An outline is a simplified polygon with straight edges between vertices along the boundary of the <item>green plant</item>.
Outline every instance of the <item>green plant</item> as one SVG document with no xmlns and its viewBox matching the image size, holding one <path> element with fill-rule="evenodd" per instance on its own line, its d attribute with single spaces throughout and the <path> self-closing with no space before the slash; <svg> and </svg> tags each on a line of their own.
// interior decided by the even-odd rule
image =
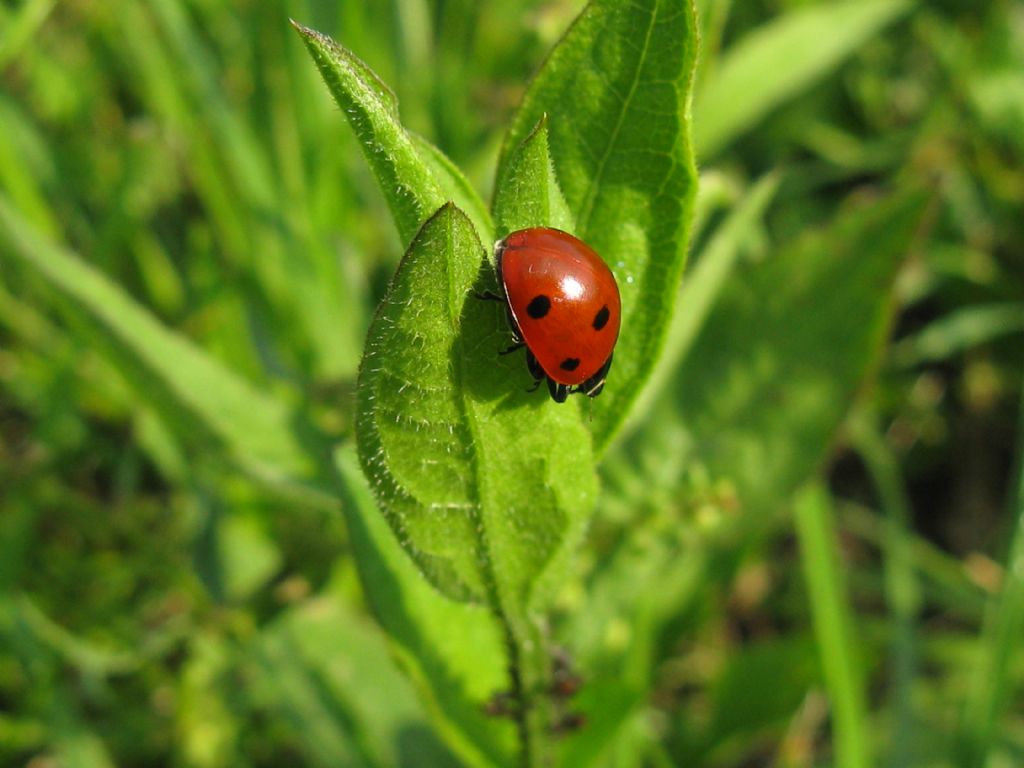
<svg viewBox="0 0 1024 768">
<path fill-rule="evenodd" d="M 1021 534 L 1019 477 L 1021 322 L 1021 26 L 1013 5 L 867 2 L 592 1 L 573 25 L 580 3 L 275 0 L 253 4 L 120 0 L 100 4 L 30 0 L 0 6 L 0 764 L 262 766 L 266 765 L 861 766 L 979 767 L 1021 762 Z M 585 237 L 613 264 L 625 296 L 624 332 L 607 391 L 558 406 L 528 387 L 523 361 L 496 355 L 509 342 L 500 310 L 471 296 L 493 286 L 489 244 L 511 229 L 551 222 Z M 696 194 L 691 128 L 702 174 Z"/>
<path fill-rule="evenodd" d="M 543 617 L 579 543 L 596 498 L 593 451 L 604 449 L 652 368 L 668 320 L 686 250 L 686 234 L 696 178 L 686 122 L 696 45 L 695 11 L 685 3 L 620 4 L 596 2 L 588 6 L 534 80 L 513 123 L 498 165 L 493 224 L 469 186 L 441 154 L 400 127 L 394 97 L 366 66 L 331 40 L 303 27 L 298 28 L 340 106 L 348 116 L 388 202 L 401 239 L 410 243 L 371 326 L 359 382 L 357 435 L 363 468 L 396 536 L 430 581 L 449 597 L 487 605 L 502 628 L 508 659 L 497 653 L 489 662 L 509 669 L 511 703 L 527 765 L 541 764 L 549 731 L 557 724 L 551 701 L 553 653 Z M 560 408 L 527 394 L 525 377 L 508 363 L 494 359 L 505 335 L 500 315 L 472 295 L 495 287 L 493 271 L 483 244 L 518 228 L 553 224 L 581 234 L 612 263 L 622 285 L 624 325 L 613 393 L 596 401 L 589 425 L 575 404 Z"/>
</svg>

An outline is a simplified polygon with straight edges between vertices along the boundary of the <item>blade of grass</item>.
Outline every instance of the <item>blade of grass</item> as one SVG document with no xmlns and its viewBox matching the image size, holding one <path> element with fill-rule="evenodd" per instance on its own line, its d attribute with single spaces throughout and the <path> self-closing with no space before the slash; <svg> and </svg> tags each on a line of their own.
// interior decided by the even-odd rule
<svg viewBox="0 0 1024 768">
<path fill-rule="evenodd" d="M 796 497 L 794 507 L 796 528 L 800 543 L 802 565 L 809 598 L 819 656 L 827 690 L 831 701 L 834 763 L 837 768 L 867 768 L 871 763 L 867 718 L 864 674 L 858 654 L 852 617 L 841 569 L 831 499 L 821 486 L 813 484 L 804 488 Z"/>
<path fill-rule="evenodd" d="M 148 6 L 166 43 L 167 56 L 175 66 L 174 78 L 181 81 L 188 100 L 212 140 L 218 162 L 228 175 L 233 189 L 232 203 L 244 219 L 248 242 L 249 266 L 276 307 L 300 324 L 302 337 L 313 341 L 325 373 L 350 376 L 355 371 L 361 346 L 355 300 L 338 301 L 339 276 L 318 274 L 316 266 L 332 265 L 332 252 L 308 232 L 302 237 L 303 222 L 307 219 L 308 206 L 301 206 L 301 198 L 290 197 L 273 170 L 272 152 L 261 143 L 253 126 L 240 118 L 222 84 L 222 77 L 213 49 L 204 42 L 200 28 L 179 3 L 162 0 L 149 0 Z M 283 345 L 294 345 L 294 333 L 279 341 Z"/>
<path fill-rule="evenodd" d="M 189 340 L 164 327 L 147 310 L 133 301 L 122 289 L 84 261 L 37 233 L 0 197 L 0 245 L 45 282 L 95 329 L 102 349 L 116 360 L 118 367 L 145 397 L 168 411 L 167 423 L 178 425 L 185 437 L 209 450 L 222 446 L 249 474 L 273 487 L 298 494 L 312 504 L 334 506 L 333 498 L 319 486 L 318 437 L 311 431 L 304 433 L 293 424 L 293 415 L 282 401 L 275 400 L 226 369 Z"/>
<path fill-rule="evenodd" d="M 909 533 L 908 554 L 913 567 L 923 581 L 920 586 L 928 601 L 937 603 L 952 614 L 965 620 L 977 619 L 985 608 L 985 591 L 969 578 L 962 562 L 941 550 L 936 546 L 922 537 Z M 861 505 L 844 500 L 840 507 L 844 533 L 858 537 L 882 550 L 886 545 L 888 533 L 886 521 L 879 517 L 875 511 Z"/>
<path fill-rule="evenodd" d="M 981 641 L 981 647 L 973 680 L 974 684 L 966 703 L 959 739 L 956 764 L 962 768 L 983 768 L 998 732 L 999 721 L 1009 697 L 1010 665 L 1023 648 L 1024 624 L 1024 396 L 1021 398 L 1015 497 L 1010 500 L 1012 510 L 1009 552 L 1001 594 L 990 604 Z"/>
<path fill-rule="evenodd" d="M 180 150 L 190 180 L 203 207 L 203 227 L 210 223 L 217 258 L 246 276 L 236 284 L 249 308 L 258 308 L 256 314 L 273 318 L 268 325 L 273 348 L 261 351 L 270 358 L 283 357 L 289 362 L 312 352 L 317 375 L 351 375 L 356 369 L 362 324 L 359 320 L 360 301 L 337 273 L 337 260 L 330 243 L 313 235 L 306 221 L 312 208 L 273 172 L 277 153 L 231 105 L 232 98 L 217 53 L 201 31 L 203 17 L 190 15 L 178 4 L 155 0 L 145 4 L 115 0 L 112 24 L 104 27 L 103 45 L 129 74 L 126 84 Z M 254 341 L 243 333 L 225 343 L 251 345 Z M 220 333 L 232 334 L 235 327 L 228 325 Z"/>
<path fill-rule="evenodd" d="M 4 126 L 0 134 L 0 186 L 16 206 L 36 226 L 48 235 L 58 232 L 58 217 L 44 193 L 44 185 L 53 179 L 53 162 L 44 138 L 38 133 L 21 107 L 0 95 L 0 125 Z"/>
<path fill-rule="evenodd" d="M 983 305 L 973 305 L 947 314 L 913 336 L 903 340 L 892 349 L 892 361 L 898 366 L 909 367 L 923 363 L 944 360 L 981 344 L 992 341 L 1004 335 L 1024 331 L 1024 304 L 1011 303 L 987 306 Z"/>
<path fill-rule="evenodd" d="M 694 106 L 694 136 L 699 156 L 704 159 L 714 156 L 771 110 L 826 74 L 884 27 L 911 8 L 913 3 L 903 0 L 842 0 L 837 2 L 799 8 L 756 30 L 726 51 L 718 67 L 703 79 Z"/>
<path fill-rule="evenodd" d="M 56 0 L 27 0 L 17 11 L 0 9 L 0 72 L 12 61 L 18 57 L 26 46 L 30 44 L 38 30 L 45 22 L 56 4 Z"/>
<path fill-rule="evenodd" d="M 885 514 L 884 566 L 886 599 L 892 616 L 893 630 L 891 665 L 895 720 L 894 732 L 908 736 L 914 726 L 911 695 L 917 669 L 916 648 L 916 624 L 921 605 L 920 589 L 912 560 L 910 530 L 910 503 L 900 473 L 899 463 L 879 433 L 871 414 L 861 412 L 851 420 L 851 431 L 858 451 L 865 462 L 879 494 Z M 892 766 L 906 766 L 912 763 L 913 738 L 894 738 L 886 763 Z"/>
</svg>

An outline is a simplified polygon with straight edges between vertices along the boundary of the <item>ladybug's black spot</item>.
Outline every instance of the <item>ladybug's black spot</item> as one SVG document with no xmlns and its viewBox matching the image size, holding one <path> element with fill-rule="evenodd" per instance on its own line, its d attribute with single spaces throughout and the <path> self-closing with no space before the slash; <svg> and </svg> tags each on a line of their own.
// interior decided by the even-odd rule
<svg viewBox="0 0 1024 768">
<path fill-rule="evenodd" d="M 579 366 L 580 362 L 580 358 L 567 358 L 560 363 L 560 369 L 568 371 L 573 371 Z"/>
<path fill-rule="evenodd" d="M 610 317 L 610 312 L 607 306 L 605 304 L 595 315 L 592 325 L 595 330 L 598 331 L 602 330 L 606 325 Z"/>
<path fill-rule="evenodd" d="M 551 303 L 549 297 L 540 293 L 531 300 L 527 307 L 527 312 L 530 317 L 534 319 L 540 319 L 547 315 L 550 309 Z"/>
</svg>

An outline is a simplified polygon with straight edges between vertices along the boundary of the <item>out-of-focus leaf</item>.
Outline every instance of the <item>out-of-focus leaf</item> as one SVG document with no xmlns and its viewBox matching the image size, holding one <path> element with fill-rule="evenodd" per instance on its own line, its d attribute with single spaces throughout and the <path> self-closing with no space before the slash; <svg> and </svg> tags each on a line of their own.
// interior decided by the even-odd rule
<svg viewBox="0 0 1024 768">
<path fill-rule="evenodd" d="M 453 766 L 458 764 L 431 731 L 408 680 L 400 674 L 387 650 L 387 638 L 366 624 L 366 620 L 348 611 L 337 596 L 324 596 L 290 610 L 259 634 L 251 650 L 261 674 L 255 686 L 269 708 L 291 727 L 294 739 L 303 747 L 303 764 L 322 766 L 355 765 L 413 767 L 418 765 Z"/>
<path fill-rule="evenodd" d="M 445 197 L 456 204 L 472 221 L 480 237 L 486 242 L 490 242 L 494 237 L 494 225 L 486 206 L 458 167 L 436 147 L 418 134 L 410 133 L 409 135 L 418 152 L 421 159 L 431 171 L 438 182 Z"/>
<path fill-rule="evenodd" d="M 689 133 L 689 102 L 697 44 L 695 11 L 691 0 L 642 0 L 626 3 L 615 0 L 596 0 L 588 4 L 534 79 L 506 137 L 497 176 L 502 184 L 514 154 L 545 115 L 554 174 L 576 224 L 573 233 L 597 249 L 614 272 L 622 295 L 622 328 L 607 386 L 594 403 L 590 426 L 599 454 L 608 445 L 657 359 L 672 311 L 684 263 L 693 198 L 697 180 Z"/>
<path fill-rule="evenodd" d="M 990 306 L 972 305 L 945 315 L 911 337 L 902 340 L 892 349 L 893 360 L 897 365 L 909 366 L 921 363 L 942 360 L 1004 335 L 1024 331 L 1024 303 Z"/>
<path fill-rule="evenodd" d="M 375 616 L 387 633 L 398 659 L 416 687 L 437 730 L 461 759 L 471 765 L 508 765 L 512 758 L 514 735 L 510 722 L 485 718 L 480 707 L 496 692 L 508 689 L 506 649 L 496 621 L 486 609 L 446 599 L 426 581 L 402 549 L 374 503 L 352 447 L 344 447 L 335 454 L 340 478 L 346 519 L 363 588 Z"/>
<path fill-rule="evenodd" d="M 612 756 L 629 751 L 630 728 L 647 702 L 647 691 L 611 678 L 602 678 L 596 681 L 587 681 L 584 687 L 572 701 L 574 709 L 584 714 L 587 725 L 567 737 L 559 755 L 560 759 L 559 765 L 565 768 L 577 768 L 585 766 L 628 765 Z"/>
<path fill-rule="evenodd" d="M 45 613 L 27 596 L 0 595 L 0 609 L 6 620 L 0 624 L 0 632 L 11 632 L 15 627 L 33 642 L 47 648 L 84 675 L 103 676 L 128 673 L 137 669 L 143 657 L 139 649 L 118 649 L 106 648 L 80 638 L 71 633 Z"/>
<path fill-rule="evenodd" d="M 60 724 L 54 728 L 55 734 L 57 760 L 63 768 L 114 768 L 115 764 L 100 737 L 76 718 L 66 717 Z"/>
<path fill-rule="evenodd" d="M 71 253 L 36 233 L 0 198 L 0 247 L 39 277 L 95 327 L 104 352 L 114 358 L 119 368 L 138 388 L 138 393 L 160 408 L 169 424 L 179 426 L 182 436 L 208 450 L 220 447 L 252 475 L 274 486 L 294 492 L 314 503 L 332 505 L 332 499 L 318 484 L 318 441 L 295 427 L 294 418 L 285 405 L 263 393 L 222 366 L 187 339 L 166 328 L 101 273 Z"/>
<path fill-rule="evenodd" d="M 1018 69 L 1009 68 L 980 74 L 970 82 L 970 94 L 973 104 L 986 128 L 994 134 L 1013 144 L 1016 148 L 1018 157 L 1024 157 L 1024 75 Z"/>
<path fill-rule="evenodd" d="M 911 0 L 840 0 L 832 3 L 811 5 L 794 10 L 774 21 L 759 28 L 727 50 L 718 64 L 701 83 L 694 106 L 695 142 L 701 159 L 711 158 L 771 110 L 829 72 L 884 27 L 913 7 Z"/>
<path fill-rule="evenodd" d="M 30 0 L 19 6 L 3 13 L 10 13 L 11 17 L 4 19 L 5 23 L 0 34 L 0 69 L 4 68 L 8 63 L 21 53 L 25 46 L 30 45 L 37 30 L 44 23 L 56 4 L 56 0 Z"/>
<path fill-rule="evenodd" d="M 703 754 L 738 744 L 743 746 L 752 735 L 772 727 L 779 730 L 794 716 L 808 691 L 821 678 L 815 661 L 813 644 L 808 637 L 795 635 L 782 639 L 765 641 L 735 650 L 729 657 L 726 668 L 713 684 L 711 721 L 701 738 Z M 770 691 L 772 695 L 752 696 L 751 691 Z M 702 758 L 689 758 L 698 765 Z"/>
<path fill-rule="evenodd" d="M 778 186 L 778 177 L 773 175 L 766 177 L 753 186 L 717 230 L 706 247 L 696 258 L 695 263 L 681 289 L 676 311 L 670 325 L 664 354 L 638 402 L 638 418 L 642 418 L 647 409 L 645 403 L 654 401 L 689 351 L 734 266 L 741 248 L 761 219 Z"/>
<path fill-rule="evenodd" d="M 177 691 L 179 704 L 177 725 L 181 752 L 186 763 L 197 768 L 219 768 L 237 761 L 238 722 L 229 702 L 229 672 L 234 659 L 232 654 L 233 648 L 221 637 L 214 633 L 206 632 L 190 638 L 188 656 L 179 677 L 181 681 Z"/>
<path fill-rule="evenodd" d="M 714 479 L 732 481 L 742 507 L 755 514 L 777 506 L 817 468 L 863 379 L 877 362 L 888 331 L 892 285 L 922 211 L 922 195 L 911 193 L 853 208 L 840 216 L 827 230 L 809 234 L 766 260 L 734 271 L 692 349 L 675 376 L 674 406 L 687 433 L 678 442 L 680 450 L 705 467 Z"/>
<path fill-rule="evenodd" d="M 258 520 L 249 515 L 231 514 L 221 518 L 218 534 L 219 551 L 225 577 L 224 588 L 226 596 L 240 601 L 250 596 L 270 579 L 280 566 L 281 554 Z"/>
</svg>

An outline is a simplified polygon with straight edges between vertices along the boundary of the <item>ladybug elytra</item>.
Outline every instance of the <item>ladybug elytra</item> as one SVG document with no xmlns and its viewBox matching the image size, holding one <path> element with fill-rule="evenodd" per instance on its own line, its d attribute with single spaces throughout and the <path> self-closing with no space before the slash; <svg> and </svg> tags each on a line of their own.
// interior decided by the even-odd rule
<svg viewBox="0 0 1024 768">
<path fill-rule="evenodd" d="M 620 329 L 621 305 L 617 283 L 610 269 L 595 251 L 576 237 L 558 229 L 538 227 L 513 232 L 495 245 L 497 272 L 502 289 L 514 342 L 505 353 L 526 347 L 528 368 L 538 385 L 546 379 L 551 397 L 557 402 L 564 402 L 569 394 L 580 393 L 596 398 L 604 386 Z"/>
</svg>

